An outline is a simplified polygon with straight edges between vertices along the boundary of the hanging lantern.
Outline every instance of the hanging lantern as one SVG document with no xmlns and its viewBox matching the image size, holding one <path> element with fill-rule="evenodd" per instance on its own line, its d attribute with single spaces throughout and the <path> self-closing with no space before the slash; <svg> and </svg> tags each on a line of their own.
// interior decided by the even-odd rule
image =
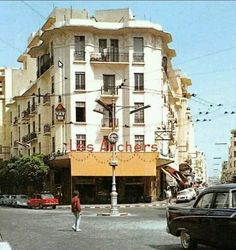
<svg viewBox="0 0 236 250">
<path fill-rule="evenodd" d="M 57 107 L 55 109 L 56 119 L 59 121 L 64 121 L 65 119 L 66 110 L 60 102 Z"/>
</svg>

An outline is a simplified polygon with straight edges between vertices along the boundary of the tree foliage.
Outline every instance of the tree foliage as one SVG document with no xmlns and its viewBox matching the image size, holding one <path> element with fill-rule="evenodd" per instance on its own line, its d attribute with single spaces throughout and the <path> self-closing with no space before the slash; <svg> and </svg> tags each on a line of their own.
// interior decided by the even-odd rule
<svg viewBox="0 0 236 250">
<path fill-rule="evenodd" d="M 13 187 L 10 189 L 14 190 L 21 189 L 26 189 L 29 185 L 35 189 L 42 189 L 46 180 L 47 174 L 48 176 L 49 166 L 44 163 L 44 155 L 39 154 L 39 155 L 28 156 L 14 157 L 7 161 L 3 162 L 0 166 L 0 183 L 4 186 Z"/>
</svg>

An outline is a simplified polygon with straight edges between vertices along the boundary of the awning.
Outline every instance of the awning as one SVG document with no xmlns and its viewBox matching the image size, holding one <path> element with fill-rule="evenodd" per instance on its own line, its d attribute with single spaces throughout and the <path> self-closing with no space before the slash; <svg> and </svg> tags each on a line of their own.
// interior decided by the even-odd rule
<svg viewBox="0 0 236 250">
<path fill-rule="evenodd" d="M 181 171 L 192 170 L 192 169 L 190 165 L 187 161 L 180 163 L 179 166 L 179 170 Z"/>
<path fill-rule="evenodd" d="M 157 160 L 157 167 L 163 167 L 170 164 L 174 162 L 174 159 L 172 159 L 168 157 L 160 156 Z"/>
<path fill-rule="evenodd" d="M 166 168 L 161 168 L 163 172 L 169 176 L 170 176 L 176 179 L 177 183 L 181 186 L 185 186 L 189 184 L 189 182 L 187 178 L 179 171 L 178 171 L 175 169 L 169 166 L 164 167 Z"/>
</svg>

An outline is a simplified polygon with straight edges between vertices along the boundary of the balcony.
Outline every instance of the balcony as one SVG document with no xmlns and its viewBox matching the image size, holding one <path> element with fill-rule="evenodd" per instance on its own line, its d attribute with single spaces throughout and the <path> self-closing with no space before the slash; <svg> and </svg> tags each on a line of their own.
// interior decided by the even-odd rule
<svg viewBox="0 0 236 250">
<path fill-rule="evenodd" d="M 29 109 L 27 109 L 23 111 L 22 114 L 22 120 L 29 120 L 30 116 L 29 117 L 30 112 Z"/>
<path fill-rule="evenodd" d="M 36 132 L 31 132 L 30 135 L 30 141 L 37 140 L 37 136 Z"/>
<path fill-rule="evenodd" d="M 32 116 L 36 114 L 37 112 L 36 105 L 37 104 L 33 103 L 30 108 L 30 116 Z"/>
<path fill-rule="evenodd" d="M 22 137 L 22 143 L 26 143 L 30 142 L 30 134 L 28 134 Z"/>
<path fill-rule="evenodd" d="M 90 62 L 93 63 L 109 63 L 128 64 L 129 60 L 129 53 L 125 53 L 113 52 L 105 51 L 107 52 L 94 52 L 90 54 Z"/>
<path fill-rule="evenodd" d="M 133 55 L 133 63 L 139 62 L 137 63 L 143 63 L 144 61 L 144 53 L 142 52 L 134 52 Z"/>
<path fill-rule="evenodd" d="M 101 121 L 101 125 L 102 129 L 106 129 L 111 130 L 112 128 L 112 119 L 110 118 L 103 118 Z M 118 120 L 116 117 L 115 122 L 115 128 L 118 129 L 119 123 L 118 124 Z"/>
<path fill-rule="evenodd" d="M 51 125 L 49 124 L 45 124 L 43 128 L 44 135 L 50 135 L 51 133 Z"/>
<path fill-rule="evenodd" d="M 85 61 L 85 53 L 87 52 L 83 51 L 75 51 L 74 54 L 74 60 L 77 61 Z"/>
<path fill-rule="evenodd" d="M 18 141 L 19 140 L 15 140 L 13 146 L 14 148 L 18 148 L 18 144 L 19 146 Z"/>
<path fill-rule="evenodd" d="M 50 105 L 50 94 L 48 93 L 44 95 L 43 98 L 43 105 Z"/>
<path fill-rule="evenodd" d="M 19 125 L 18 124 L 18 118 L 16 117 L 14 117 L 13 126 Z"/>
<path fill-rule="evenodd" d="M 110 99 L 110 103 L 112 99 L 117 99 L 118 97 L 118 90 L 115 86 L 109 87 L 111 86 L 106 86 L 104 87 L 105 86 L 101 87 L 101 96 L 100 98 L 101 100 L 106 102 L 107 101 L 109 102 Z"/>
<path fill-rule="evenodd" d="M 42 63 L 41 64 L 38 68 L 37 74 L 37 78 L 38 78 L 50 68 L 53 64 L 53 57 L 50 57 L 50 54 L 47 54 L 43 55 L 40 59 L 40 61 L 44 62 Z"/>
</svg>

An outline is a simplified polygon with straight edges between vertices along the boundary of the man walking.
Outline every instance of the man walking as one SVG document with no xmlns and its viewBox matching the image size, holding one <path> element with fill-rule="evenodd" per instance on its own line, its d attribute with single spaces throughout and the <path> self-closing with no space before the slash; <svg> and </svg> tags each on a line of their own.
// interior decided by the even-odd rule
<svg viewBox="0 0 236 250">
<path fill-rule="evenodd" d="M 71 204 L 71 209 L 75 217 L 75 222 L 73 226 L 72 227 L 73 230 L 77 232 L 82 230 L 79 228 L 81 219 L 81 206 L 80 202 L 79 193 L 76 189 L 73 193 L 73 196 Z"/>
</svg>

